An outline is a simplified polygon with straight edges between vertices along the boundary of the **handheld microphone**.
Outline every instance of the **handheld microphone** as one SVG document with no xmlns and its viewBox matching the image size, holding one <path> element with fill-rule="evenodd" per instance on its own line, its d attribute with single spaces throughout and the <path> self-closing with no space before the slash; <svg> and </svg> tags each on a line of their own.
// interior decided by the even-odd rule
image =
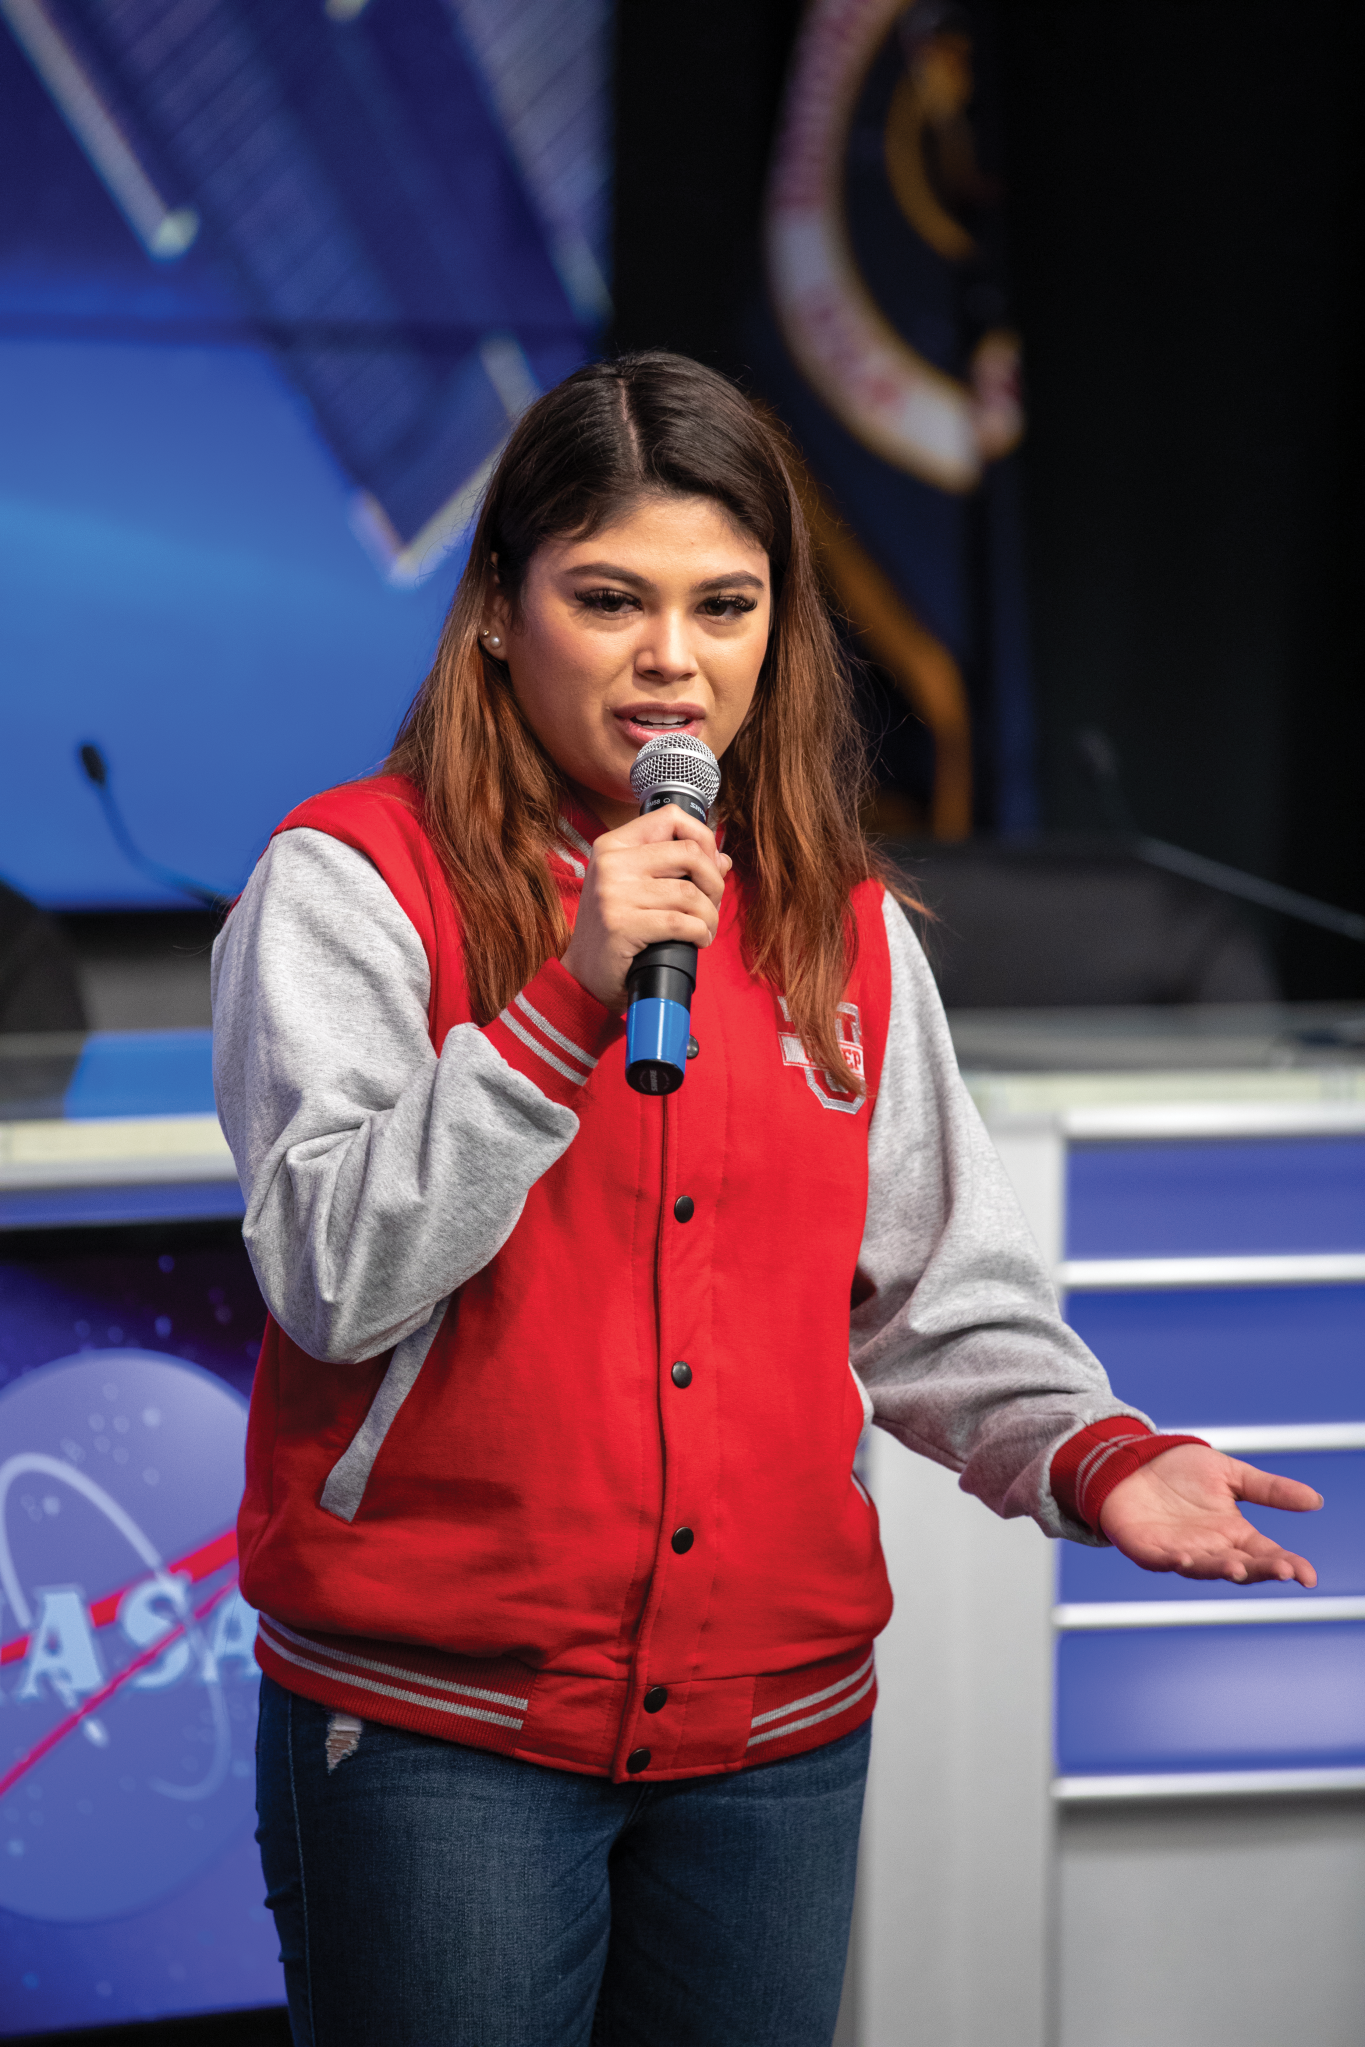
<svg viewBox="0 0 1365 2047">
<path fill-rule="evenodd" d="M 626 1081 L 634 1091 L 654 1095 L 671 1094 L 683 1085 L 690 1028 L 690 1004 L 696 980 L 697 948 L 689 943 L 661 942 L 644 947 L 633 963 L 625 981 L 629 1000 L 627 1012 Z M 630 772 L 630 782 L 644 815 L 672 801 L 703 824 L 720 788 L 720 769 L 715 756 L 703 742 L 685 733 L 663 733 L 643 745 Z"/>
</svg>

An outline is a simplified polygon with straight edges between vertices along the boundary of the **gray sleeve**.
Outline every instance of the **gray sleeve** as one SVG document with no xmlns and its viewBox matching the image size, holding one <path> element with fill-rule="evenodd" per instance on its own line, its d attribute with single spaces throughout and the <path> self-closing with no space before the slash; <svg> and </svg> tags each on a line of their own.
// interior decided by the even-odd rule
<svg viewBox="0 0 1365 2047">
<path fill-rule="evenodd" d="M 906 1445 L 961 1473 L 961 1485 L 1004 1516 L 1031 1514 L 1048 1533 L 1094 1543 L 1091 1531 L 1061 1515 L 1048 1484 L 1051 1455 L 1078 1428 L 1105 1417 L 1138 1413 L 1115 1399 L 1101 1364 L 1061 1319 L 1050 1275 L 959 1071 L 939 997 L 918 942 L 898 905 L 888 895 L 884 910 L 891 955 L 892 995 L 887 1053 L 869 1132 L 869 1198 L 859 1275 L 869 1292 L 852 1314 L 852 1364 L 870 1394 L 875 1420 Z"/>
<path fill-rule="evenodd" d="M 515 1226 L 530 1187 L 566 1151 L 579 1121 L 506 1063 L 473 1023 L 450 1031 L 438 1060 L 428 1033 L 429 972 L 422 941 L 376 869 L 363 855 L 321 832 L 298 828 L 273 839 L 216 942 L 213 959 L 214 1079 L 219 1114 L 247 1200 L 243 1236 L 265 1300 L 282 1328 L 310 1354 L 332 1362 L 377 1355 L 429 1321 L 435 1308 L 495 1255 Z"/>
</svg>

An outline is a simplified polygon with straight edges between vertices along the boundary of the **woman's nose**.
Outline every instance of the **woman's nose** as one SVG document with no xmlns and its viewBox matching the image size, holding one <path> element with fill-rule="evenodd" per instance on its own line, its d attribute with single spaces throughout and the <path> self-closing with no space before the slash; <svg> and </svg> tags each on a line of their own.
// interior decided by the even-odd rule
<svg viewBox="0 0 1365 2047">
<path fill-rule="evenodd" d="M 643 636 L 636 659 L 636 671 L 663 679 L 681 680 L 696 672 L 696 663 L 692 650 L 685 617 L 675 613 L 663 613 L 648 622 L 649 628 Z"/>
</svg>

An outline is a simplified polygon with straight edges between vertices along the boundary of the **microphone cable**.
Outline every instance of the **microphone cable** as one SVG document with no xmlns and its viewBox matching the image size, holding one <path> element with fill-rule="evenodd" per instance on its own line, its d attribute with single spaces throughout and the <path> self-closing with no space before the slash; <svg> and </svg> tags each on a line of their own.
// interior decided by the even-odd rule
<svg viewBox="0 0 1365 2047">
<path fill-rule="evenodd" d="M 1123 789 L 1117 751 L 1107 734 L 1092 726 L 1073 732 L 1073 744 L 1098 794 L 1110 831 L 1145 863 L 1291 919 L 1324 929 L 1355 943 L 1365 943 L 1365 915 L 1349 911 L 1139 831 Z"/>
<path fill-rule="evenodd" d="M 132 837 L 112 790 L 107 759 L 100 747 L 91 741 L 81 742 L 76 751 L 80 767 L 99 798 L 111 834 L 126 859 L 139 871 L 162 886 L 170 888 L 207 908 L 220 912 L 230 906 L 231 897 L 163 865 L 144 854 Z"/>
</svg>

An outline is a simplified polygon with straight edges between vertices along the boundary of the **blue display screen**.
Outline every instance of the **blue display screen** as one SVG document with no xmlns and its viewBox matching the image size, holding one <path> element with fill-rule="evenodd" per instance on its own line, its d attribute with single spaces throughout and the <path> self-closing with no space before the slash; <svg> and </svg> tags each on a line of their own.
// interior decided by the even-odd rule
<svg viewBox="0 0 1365 2047">
<path fill-rule="evenodd" d="M 1234 1625 L 1085 1632 L 1063 1636 L 1058 1649 L 1057 1762 L 1063 1774 L 1090 1774 L 1349 1767 L 1365 1764 L 1365 1622 L 1304 1622 L 1280 1625 Z"/>
<path fill-rule="evenodd" d="M 1332 1136 L 1074 1145 L 1067 1161 L 1067 1256 L 1089 1258 L 1320 1253 L 1365 1249 L 1365 1138 Z"/>
<path fill-rule="evenodd" d="M 286 0 L 271 8 L 215 8 L 141 35 L 139 12 L 44 0 L 41 36 L 21 9 L 0 32 L 0 400 L 0 653 L 6 733 L 0 752 L 0 879 L 48 906 L 122 906 L 184 899 L 127 855 L 76 758 L 83 742 L 100 747 L 128 833 L 146 859 L 226 896 L 239 891 L 273 827 L 300 799 L 380 764 L 429 662 L 464 555 L 480 478 L 522 406 L 585 358 L 594 330 L 565 293 L 547 233 L 492 103 L 497 77 L 482 70 L 443 0 L 361 10 Z M 586 47 L 574 59 L 590 84 L 602 57 Z"/>
<path fill-rule="evenodd" d="M 1103 1362 L 1120 1397 L 1149 1414 L 1161 1429 L 1365 1420 L 1365 1287 L 1357 1285 L 1073 1292 L 1067 1299 L 1066 1318 Z"/>
<path fill-rule="evenodd" d="M 1142 1572 L 1113 1550 L 1061 1546 L 1058 1597 L 1068 1607 L 1114 1603 L 1101 1628 L 1069 1627 L 1057 1644 L 1056 1756 L 1061 1774 L 1083 1776 L 1356 1768 L 1365 1762 L 1365 1624 L 1353 1617 L 1313 1619 L 1314 1600 L 1365 1598 L 1365 1451 L 1321 1448 L 1248 1453 L 1245 1461 L 1302 1481 L 1325 1497 L 1322 1511 L 1300 1516 L 1247 1505 L 1248 1520 L 1317 1567 L 1316 1591 L 1270 1581 L 1247 1586 Z M 1166 1430 L 1354 1424 L 1365 1419 L 1365 1286 L 1333 1283 L 1073 1290 L 1066 1317 L 1104 1362 L 1117 1391 Z M 1354 1136 L 1077 1145 L 1068 1157 L 1068 1252 L 1074 1258 L 1128 1259 L 1329 1252 L 1357 1249 L 1365 1239 L 1365 1143 Z M 1272 1602 L 1273 1619 L 1191 1618 L 1188 1626 L 1114 1626 L 1150 1602 L 1210 1603 L 1225 1617 L 1245 1601 Z"/>
<path fill-rule="evenodd" d="M 205 1226 L 0 1242 L 0 1944 L 0 2034 L 12 2035 L 283 2001 L 282 1979 L 254 1841 L 255 1618 L 236 1589 L 235 1518 L 241 1491 L 247 1395 L 265 1314 L 239 1238 L 223 1227 Z"/>
</svg>

